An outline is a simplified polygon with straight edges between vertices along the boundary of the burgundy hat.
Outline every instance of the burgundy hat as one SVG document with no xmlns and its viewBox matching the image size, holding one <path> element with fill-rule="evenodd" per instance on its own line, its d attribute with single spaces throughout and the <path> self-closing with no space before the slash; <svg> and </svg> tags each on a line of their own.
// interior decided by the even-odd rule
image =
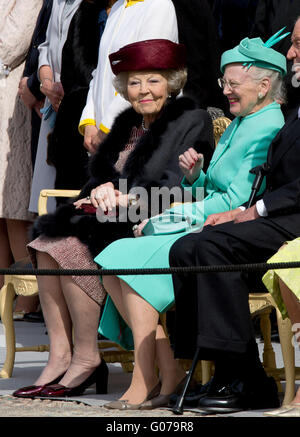
<svg viewBox="0 0 300 437">
<path fill-rule="evenodd" d="M 163 69 L 177 69 L 184 68 L 186 64 L 186 47 L 182 44 L 178 44 L 166 39 L 150 39 L 152 40 L 141 41 L 126 45 L 116 52 L 109 55 L 112 71 L 116 75 L 124 71 L 160 70 Z"/>
</svg>

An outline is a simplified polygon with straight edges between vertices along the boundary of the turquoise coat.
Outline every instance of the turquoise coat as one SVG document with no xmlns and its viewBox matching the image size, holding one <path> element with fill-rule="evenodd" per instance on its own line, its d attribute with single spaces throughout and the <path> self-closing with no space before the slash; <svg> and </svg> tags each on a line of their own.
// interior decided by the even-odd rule
<svg viewBox="0 0 300 437">
<path fill-rule="evenodd" d="M 204 200 L 174 207 L 166 212 L 182 211 L 191 218 L 191 222 L 198 227 L 199 232 L 208 215 L 236 208 L 247 201 L 250 195 L 255 175 L 249 173 L 250 169 L 265 162 L 269 145 L 283 125 L 284 120 L 279 104 L 273 102 L 256 113 L 234 119 L 222 136 L 212 158 L 206 174 L 202 172 L 196 182 L 191 187 L 184 178 L 183 183 L 184 188 L 191 191 L 195 196 L 197 188 L 202 188 L 204 192 Z M 104 269 L 151 268 L 162 268 L 169 267 L 169 251 L 174 242 L 186 234 L 186 229 L 178 230 L 176 225 L 176 231 L 167 235 L 152 235 L 139 238 L 126 238 L 115 241 L 106 248 L 94 259 Z M 126 282 L 159 312 L 164 312 L 174 304 L 174 293 L 171 275 L 129 275 L 118 277 Z M 134 349 L 131 330 L 125 323 L 116 309 L 109 295 L 99 325 L 99 332 L 127 349 Z M 261 191 L 265 188 L 263 183 Z"/>
</svg>

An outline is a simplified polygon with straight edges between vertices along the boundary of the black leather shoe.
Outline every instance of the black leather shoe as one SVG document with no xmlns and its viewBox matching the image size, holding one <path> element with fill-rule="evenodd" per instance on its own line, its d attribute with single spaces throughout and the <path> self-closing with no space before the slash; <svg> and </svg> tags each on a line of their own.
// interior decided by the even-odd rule
<svg viewBox="0 0 300 437">
<path fill-rule="evenodd" d="M 280 405 L 276 384 L 273 378 L 265 378 L 265 379 L 247 388 L 244 382 L 236 381 L 234 383 L 225 385 L 212 385 L 208 393 L 199 400 L 198 407 L 199 408 L 209 412 L 223 414 L 241 411 L 250 409 L 252 410 L 276 408 Z"/>
<path fill-rule="evenodd" d="M 245 400 L 238 391 L 235 391 L 231 385 L 224 385 L 217 388 L 208 392 L 205 396 L 201 397 L 198 403 L 198 408 L 203 409 L 212 413 L 225 413 L 236 412 L 241 411 L 247 409 L 247 404 Z"/>
<path fill-rule="evenodd" d="M 200 399 L 207 394 L 208 391 L 211 383 L 211 381 L 210 381 L 204 385 L 200 384 L 197 384 L 196 387 L 188 391 L 186 395 L 184 400 L 183 407 L 196 408 L 198 405 Z M 180 396 L 180 394 L 172 394 L 169 400 L 169 404 L 168 405 L 169 407 L 173 407 L 177 403 L 178 399 Z"/>
</svg>

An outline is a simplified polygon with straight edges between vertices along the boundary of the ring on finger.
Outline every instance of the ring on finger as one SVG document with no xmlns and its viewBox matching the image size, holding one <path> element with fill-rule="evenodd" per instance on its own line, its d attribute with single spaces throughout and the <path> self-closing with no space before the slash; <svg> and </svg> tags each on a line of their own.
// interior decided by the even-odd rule
<svg viewBox="0 0 300 437">
<path fill-rule="evenodd" d="M 136 223 L 132 228 L 133 232 L 134 232 L 138 229 L 138 225 Z"/>
</svg>

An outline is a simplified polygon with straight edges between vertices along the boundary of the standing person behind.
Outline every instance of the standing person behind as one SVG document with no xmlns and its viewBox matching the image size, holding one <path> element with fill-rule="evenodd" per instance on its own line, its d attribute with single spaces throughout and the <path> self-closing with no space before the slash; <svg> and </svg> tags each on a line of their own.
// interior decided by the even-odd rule
<svg viewBox="0 0 300 437">
<path fill-rule="evenodd" d="M 300 2 L 297 0 L 259 0 L 256 10 L 253 26 L 250 34 L 254 37 L 259 37 L 266 40 L 270 35 L 274 34 L 278 30 L 285 26 L 287 31 L 292 32 L 297 18 L 300 13 Z M 276 50 L 286 56 L 291 44 L 288 39 L 282 39 L 276 46 Z"/>
<path fill-rule="evenodd" d="M 32 167 L 34 168 L 35 161 L 42 115 L 40 111 L 44 103 L 45 95 L 40 90 L 40 82 L 38 76 L 38 59 L 39 55 L 38 46 L 45 41 L 47 28 L 51 12 L 53 0 L 44 0 L 43 5 L 39 14 L 29 50 L 27 56 L 23 76 L 19 85 L 19 94 L 23 102 L 31 111 L 31 145 Z"/>
<path fill-rule="evenodd" d="M 48 137 L 48 162 L 54 166 L 56 174 L 54 187 L 58 189 L 81 189 L 88 179 L 88 152 L 83 146 L 83 139 L 78 130 L 78 125 L 82 111 L 85 105 L 92 74 L 97 65 L 99 44 L 105 25 L 112 1 L 106 0 L 83 0 L 72 19 L 62 53 L 61 70 L 61 82 L 65 93 L 58 109 L 54 128 Z M 65 203 L 66 198 L 57 198 L 57 204 Z"/>
<path fill-rule="evenodd" d="M 261 164 L 265 161 L 270 143 L 285 122 L 280 107 L 276 100 L 282 97 L 282 77 L 286 72 L 286 59 L 274 50 L 265 46 L 261 39 L 244 38 L 237 47 L 224 53 L 221 59 L 221 71 L 225 76 L 219 81 L 230 104 L 230 109 L 235 118 L 222 136 L 211 160 L 206 173 L 202 169 L 202 157 L 191 149 L 179 157 L 180 166 L 185 176 L 183 186 L 194 194 L 201 187 L 204 193 L 202 200 L 175 206 L 167 210 L 161 215 L 142 222 L 135 231 L 135 236 L 146 235 L 139 239 L 125 238 L 114 242 L 104 249 L 94 260 L 103 268 L 108 269 L 119 268 L 123 269 L 142 268 L 169 268 L 169 252 L 175 241 L 187 234 L 198 235 L 194 230 L 200 230 L 209 214 L 223 210 L 229 211 L 249 199 L 254 178 L 249 172 L 254 167 Z M 103 276 L 104 287 L 109 295 L 100 322 L 100 332 L 106 337 L 121 344 L 124 348 L 135 348 L 135 370 L 130 387 L 119 401 L 111 403 L 106 407 L 119 409 L 136 408 L 141 398 L 140 392 L 145 381 L 157 381 L 154 363 L 156 345 L 167 339 L 158 321 L 159 313 L 164 312 L 174 304 L 174 292 L 171 275 L 155 275 Z M 137 408 L 148 409 L 166 405 L 172 392 L 180 381 L 169 372 L 162 375 L 162 388 L 159 396 L 142 404 Z M 248 68 L 246 62 L 255 62 L 255 66 Z M 196 227 L 187 226 L 189 222 Z M 178 216 L 183 218 L 176 222 Z"/>
<path fill-rule="evenodd" d="M 132 235 L 132 226 L 135 221 L 116 220 L 105 222 L 98 220 L 95 211 L 98 206 L 100 211 L 110 212 L 117 205 L 124 205 L 130 219 L 132 209 L 130 205 L 137 199 L 124 190 L 123 195 L 118 190 L 123 180 L 127 180 L 128 190 L 133 187 L 144 187 L 150 198 L 152 187 L 178 189 L 181 176 L 177 157 L 192 145 L 210 159 L 213 148 L 212 122 L 207 112 L 197 107 L 194 101 L 186 97 L 176 98 L 186 81 L 185 58 L 185 47 L 167 40 L 149 40 L 128 45 L 112 55 L 116 63 L 111 65 L 116 75 L 116 88 L 133 105 L 118 116 L 110 133 L 91 159 L 89 180 L 82 190 L 77 202 L 59 206 L 54 214 L 47 214 L 38 218 L 34 226 L 34 234 L 38 237 L 29 246 L 34 260 L 36 255 L 38 268 L 74 268 L 79 267 L 97 269 L 92 257 L 112 241 L 123 236 Z M 47 396 L 69 396 L 83 393 L 85 388 L 97 380 L 104 391 L 107 381 L 107 369 L 99 354 L 97 335 L 100 313 L 106 294 L 105 290 L 96 276 L 38 277 L 40 299 L 50 339 L 50 353 L 47 365 L 33 386 L 20 389 L 13 395 L 22 397 Z M 74 329 L 74 349 L 72 338 L 72 325 Z M 60 384 L 49 387 L 55 381 Z"/>
<path fill-rule="evenodd" d="M 62 50 L 67 37 L 70 23 L 82 0 L 54 0 L 51 14 L 47 30 L 45 42 L 39 46 L 39 61 L 38 72 L 40 83 L 42 93 L 46 96 L 44 108 L 41 110 L 44 111 L 40 130 L 38 146 L 33 176 L 29 208 L 30 212 L 38 213 L 38 200 L 41 189 L 48 188 L 53 188 L 55 177 L 55 168 L 47 163 L 47 138 L 54 126 L 57 111 L 64 94 L 60 78 L 61 70 Z M 55 209 L 56 204 L 54 198 L 50 198 L 48 209 Z"/>
<path fill-rule="evenodd" d="M 109 54 L 118 50 L 125 45 L 138 41 L 150 39 L 168 39 L 174 42 L 178 42 L 178 30 L 175 10 L 171 0 L 141 0 L 137 1 L 127 0 L 118 0 L 112 7 L 100 45 L 99 50 L 98 64 L 96 69 L 93 73 L 93 78 L 91 82 L 85 108 L 82 113 L 79 125 L 80 132 L 84 135 L 84 146 L 90 153 L 94 153 L 102 140 L 110 130 L 116 116 L 123 110 L 128 107 L 128 102 L 117 93 L 113 85 L 113 75 L 109 60 Z"/>
<path fill-rule="evenodd" d="M 252 32 L 253 37 L 260 37 L 263 39 L 274 33 L 277 30 L 286 27 L 285 31 L 293 31 L 295 23 L 300 15 L 300 4 L 299 0 L 260 0 L 257 7 L 255 20 Z M 294 108 L 298 107 L 300 96 L 300 83 L 296 81 L 293 77 L 296 71 L 292 69 L 292 58 L 287 55 L 288 63 L 288 72 L 285 81 L 287 93 L 287 102 L 282 108 L 286 119 L 292 113 Z M 276 45 L 276 49 L 285 56 L 288 54 L 290 47 L 290 41 L 287 39 L 283 39 Z M 297 48 L 299 44 L 295 43 L 295 48 Z"/>
<path fill-rule="evenodd" d="M 0 264 L 2 268 L 8 268 L 12 262 L 17 261 L 27 256 L 26 250 L 28 227 L 31 223 L 33 216 L 28 213 L 28 209 L 32 171 L 30 145 L 31 137 L 30 112 L 18 98 L 18 87 L 24 68 L 24 63 L 39 12 L 42 5 L 42 0 L 0 0 L 0 7 L 0 138 L 1 161 L 0 168 Z M 27 298 L 19 299 L 15 311 L 29 312 L 33 310 L 31 300 Z M 1 277 L 1 288 L 3 284 L 3 277 Z"/>
<path fill-rule="evenodd" d="M 257 6 L 262 0 L 209 0 L 213 13 L 217 27 L 221 46 L 221 50 L 222 52 L 229 49 L 233 46 L 239 43 L 240 40 L 247 36 L 252 36 L 251 34 Z M 263 40 L 267 39 L 272 34 L 267 34 Z M 253 35 L 253 37 L 259 36 L 261 35 Z"/>
<path fill-rule="evenodd" d="M 172 0 L 176 11 L 178 25 L 179 41 L 187 47 L 187 66 L 188 74 L 186 86 L 183 91 L 184 95 L 194 96 L 201 108 L 213 107 L 222 109 L 225 114 L 228 110 L 228 106 L 223 94 L 217 83 L 221 54 L 220 45 L 215 22 L 212 12 L 207 0 Z"/>
</svg>

